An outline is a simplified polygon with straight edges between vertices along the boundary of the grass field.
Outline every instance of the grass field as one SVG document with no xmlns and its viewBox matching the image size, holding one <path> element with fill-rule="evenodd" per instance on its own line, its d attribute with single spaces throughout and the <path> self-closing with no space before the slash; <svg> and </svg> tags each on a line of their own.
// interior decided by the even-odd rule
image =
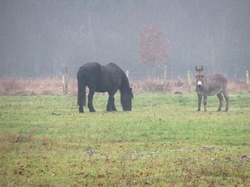
<svg viewBox="0 0 250 187">
<path fill-rule="evenodd" d="M 208 112 L 197 112 L 197 98 L 195 94 L 174 95 L 170 94 L 136 94 L 133 100 L 133 110 L 129 112 L 123 112 L 119 103 L 119 95 L 116 96 L 116 100 L 118 112 L 105 113 L 107 95 L 95 95 L 94 104 L 97 113 L 89 113 L 86 108 L 84 114 L 79 114 L 76 102 L 76 97 L 64 96 L 0 96 L 0 186 L 250 186 L 250 93 L 230 94 L 230 112 L 216 112 L 218 104 L 217 97 L 208 97 Z"/>
</svg>

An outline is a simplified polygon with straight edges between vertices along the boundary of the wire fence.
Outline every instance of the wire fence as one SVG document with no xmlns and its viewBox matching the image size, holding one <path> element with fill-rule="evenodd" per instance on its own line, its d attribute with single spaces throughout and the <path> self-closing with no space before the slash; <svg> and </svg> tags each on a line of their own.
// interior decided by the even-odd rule
<svg viewBox="0 0 250 187">
<path fill-rule="evenodd" d="M 154 74 L 150 74 L 145 72 L 137 71 L 127 71 L 125 72 L 130 72 L 126 75 L 128 76 L 130 80 L 135 81 L 141 81 L 153 79 L 164 79 L 164 74 L 163 70 L 162 73 Z M 172 80 L 183 79 L 187 79 L 187 72 L 182 72 L 184 73 L 172 74 L 165 73 L 165 76 L 166 80 Z"/>
<path fill-rule="evenodd" d="M 176 93 L 183 93 L 187 92 L 190 93 L 195 91 L 195 72 L 193 72 L 189 70 L 181 72 L 177 72 L 173 73 L 173 72 L 169 73 L 168 74 L 166 70 L 164 70 L 165 72 L 153 75 L 148 74 L 144 72 L 138 71 L 126 71 L 126 73 L 133 85 L 137 90 L 142 90 L 150 92 L 162 92 L 167 93 L 165 92 Z M 229 84 L 228 86 L 230 91 L 233 92 L 249 92 L 250 90 L 249 72 L 248 71 L 244 72 L 243 72 L 241 77 L 237 76 L 227 76 L 229 80 Z"/>
<path fill-rule="evenodd" d="M 181 79 L 184 80 L 188 80 L 188 76 L 190 76 L 191 81 L 195 79 L 195 75 L 196 75 L 195 71 L 190 70 L 180 71 L 173 71 L 169 72 L 169 71 L 164 72 L 164 70 L 161 71 L 163 72 L 157 72 L 159 73 L 152 74 L 148 72 L 140 71 L 126 70 L 126 73 L 129 78 L 129 80 L 134 81 L 142 81 L 156 79 L 165 79 L 168 81 L 177 80 Z M 240 80 L 245 80 L 248 84 L 249 82 L 249 72 L 247 69 L 244 73 L 243 71 L 240 75 L 229 75 L 225 73 L 225 74 L 229 80 L 235 81 Z"/>
<path fill-rule="evenodd" d="M 171 93 L 190 93 L 195 91 L 195 77 L 193 72 L 187 70 L 186 72 L 173 74 L 163 73 L 156 75 L 149 74 L 141 71 L 126 71 L 128 77 L 132 88 L 134 93 L 152 92 Z M 68 69 L 66 68 L 64 73 L 62 77 L 53 78 L 31 79 L 5 80 L 0 80 L 0 95 L 62 95 L 60 94 L 68 95 L 77 95 L 77 82 L 76 78 L 72 78 L 68 77 Z M 242 78 L 229 77 L 229 81 L 228 86 L 229 93 L 234 93 L 249 92 L 250 90 L 249 72 L 247 71 L 242 74 Z"/>
</svg>

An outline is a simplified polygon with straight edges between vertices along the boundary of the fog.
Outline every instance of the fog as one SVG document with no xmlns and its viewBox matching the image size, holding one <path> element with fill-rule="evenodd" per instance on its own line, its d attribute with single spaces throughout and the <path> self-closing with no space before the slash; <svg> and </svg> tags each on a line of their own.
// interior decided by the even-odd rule
<svg viewBox="0 0 250 187">
<path fill-rule="evenodd" d="M 0 78 L 40 78 L 61 76 L 64 67 L 69 67 L 69 77 L 75 79 L 78 68 L 86 62 L 95 61 L 104 64 L 111 62 L 117 63 L 122 69 L 130 71 L 131 79 L 142 79 L 147 78 L 150 67 L 144 64 L 139 63 L 140 57 L 138 52 L 140 47 L 139 38 L 139 32 L 144 27 L 156 25 L 162 29 L 168 42 L 168 56 L 166 60 L 168 79 L 186 75 L 187 70 L 194 71 L 195 66 L 203 65 L 207 73 L 222 72 L 230 76 L 244 77 L 246 70 L 250 70 L 250 0 L 124 0 L 17 0 L 0 0 Z"/>
</svg>

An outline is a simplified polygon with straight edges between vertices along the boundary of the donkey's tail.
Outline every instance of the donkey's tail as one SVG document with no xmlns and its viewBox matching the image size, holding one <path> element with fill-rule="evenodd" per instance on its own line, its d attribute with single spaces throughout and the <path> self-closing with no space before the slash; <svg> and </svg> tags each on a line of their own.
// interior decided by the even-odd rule
<svg viewBox="0 0 250 187">
<path fill-rule="evenodd" d="M 84 80 L 83 76 L 80 76 L 78 73 L 77 77 L 78 83 L 78 105 L 81 106 L 85 106 L 86 104 L 86 84 Z"/>
<path fill-rule="evenodd" d="M 227 77 L 223 74 L 220 74 L 220 78 L 225 86 L 227 86 L 228 82 L 228 81 Z"/>
</svg>

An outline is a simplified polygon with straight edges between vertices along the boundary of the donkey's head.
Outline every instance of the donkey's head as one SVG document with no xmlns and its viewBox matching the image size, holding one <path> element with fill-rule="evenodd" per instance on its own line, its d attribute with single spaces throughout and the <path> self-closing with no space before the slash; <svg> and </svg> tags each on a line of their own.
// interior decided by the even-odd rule
<svg viewBox="0 0 250 187">
<path fill-rule="evenodd" d="M 205 78 L 204 80 L 203 66 L 202 65 L 199 69 L 196 65 L 195 69 L 196 71 L 196 86 L 201 87 L 203 86 L 204 82 Z"/>
</svg>

